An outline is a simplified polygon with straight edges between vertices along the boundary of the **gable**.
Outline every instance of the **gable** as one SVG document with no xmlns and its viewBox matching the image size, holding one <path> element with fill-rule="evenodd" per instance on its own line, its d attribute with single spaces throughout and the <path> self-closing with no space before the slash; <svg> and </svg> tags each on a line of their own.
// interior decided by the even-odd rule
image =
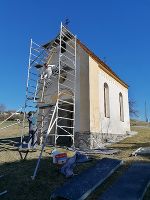
<svg viewBox="0 0 150 200">
<path fill-rule="evenodd" d="M 101 69 L 117 81 L 122 85 L 127 88 L 128 88 L 128 86 L 124 81 L 120 79 L 118 75 L 114 72 L 113 72 L 111 68 L 99 58 L 91 51 L 82 43 L 81 42 L 81 41 L 77 39 L 78 46 L 79 44 L 81 48 L 92 58 L 96 61 Z"/>
</svg>

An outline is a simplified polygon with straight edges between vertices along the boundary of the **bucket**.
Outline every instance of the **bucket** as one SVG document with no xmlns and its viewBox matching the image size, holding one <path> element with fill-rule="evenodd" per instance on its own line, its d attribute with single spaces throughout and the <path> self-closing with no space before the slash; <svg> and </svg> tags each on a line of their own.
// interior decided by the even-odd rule
<svg viewBox="0 0 150 200">
<path fill-rule="evenodd" d="M 67 154 L 65 153 L 60 153 L 56 155 L 55 154 L 55 159 L 57 164 L 61 165 L 65 163 L 66 163 L 67 159 Z"/>
<path fill-rule="evenodd" d="M 56 149 L 55 149 L 50 153 L 52 153 L 53 163 L 56 164 L 57 163 L 56 160 L 55 156 L 61 153 Z"/>
</svg>

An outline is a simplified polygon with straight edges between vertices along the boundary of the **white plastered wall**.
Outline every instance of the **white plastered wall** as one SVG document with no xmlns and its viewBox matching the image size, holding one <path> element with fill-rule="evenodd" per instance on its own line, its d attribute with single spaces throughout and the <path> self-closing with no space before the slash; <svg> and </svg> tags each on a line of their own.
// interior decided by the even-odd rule
<svg viewBox="0 0 150 200">
<path fill-rule="evenodd" d="M 129 113 L 128 94 L 128 89 L 123 86 L 118 82 L 101 69 L 99 73 L 99 93 L 100 99 L 101 99 L 99 103 L 100 105 L 100 115 L 101 127 L 101 131 L 105 133 L 120 134 L 125 134 L 127 130 L 128 131 L 130 130 Z M 104 91 L 103 87 L 105 82 L 108 84 L 109 90 L 109 94 L 110 114 L 110 118 L 106 118 L 104 115 Z M 123 105 L 124 117 L 124 121 L 121 121 L 120 118 L 120 111 L 119 94 L 121 91 L 123 98 Z"/>
<path fill-rule="evenodd" d="M 128 89 L 126 88 L 112 77 L 102 70 L 99 66 L 97 62 L 90 57 L 89 58 L 89 67 L 90 71 L 89 75 L 90 79 L 89 81 L 90 85 L 90 132 L 94 133 L 125 134 L 127 130 L 128 132 L 130 129 L 129 115 L 128 94 Z M 107 83 L 109 87 L 109 93 L 110 113 L 110 118 L 106 118 L 104 114 L 104 83 Z M 124 119 L 123 123 L 120 119 L 119 102 L 119 95 L 120 91 L 122 93 L 123 97 Z"/>
<path fill-rule="evenodd" d="M 76 78 L 76 101 L 75 108 L 76 106 L 75 123 L 75 132 L 83 133 L 86 132 L 90 132 L 90 127 L 89 108 L 89 57 L 87 53 L 78 45 L 77 46 L 77 68 L 76 73 L 77 71 Z"/>
</svg>

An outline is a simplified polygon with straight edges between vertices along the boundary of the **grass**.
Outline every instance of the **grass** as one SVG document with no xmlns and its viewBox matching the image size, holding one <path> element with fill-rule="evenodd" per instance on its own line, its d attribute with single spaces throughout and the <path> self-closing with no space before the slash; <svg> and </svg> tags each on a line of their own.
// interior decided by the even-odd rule
<svg viewBox="0 0 150 200">
<path fill-rule="evenodd" d="M 4 177 L 0 179 L 0 190 L 2 191 L 6 189 L 8 190 L 8 193 L 0 198 L 6 200 L 22 200 L 26 199 L 39 200 L 45 200 L 49 199 L 51 192 L 55 190 L 59 186 L 63 184 L 66 180 L 63 175 L 60 174 L 58 168 L 52 164 L 52 160 L 49 154 L 53 148 L 46 147 L 41 163 L 36 180 L 32 182 L 31 178 L 37 161 L 37 157 L 39 156 L 39 150 L 35 152 L 30 152 L 26 161 L 21 161 L 19 154 L 13 146 L 13 141 L 19 141 L 20 130 L 16 127 L 11 128 L 4 132 L 0 133 L 0 175 L 4 174 Z M 124 165 L 117 170 L 101 187 L 97 188 L 95 192 L 86 199 L 91 200 L 97 199 L 117 178 L 118 178 L 131 163 L 138 160 L 139 161 L 149 162 L 150 157 L 144 157 L 140 156 L 134 157 L 130 157 L 131 153 L 139 147 L 150 146 L 150 128 L 140 128 L 135 126 L 132 130 L 140 132 L 138 134 L 132 137 L 127 138 L 120 142 L 109 146 L 115 148 L 122 150 L 117 155 L 113 156 L 107 156 L 107 157 L 122 159 L 124 161 Z M 75 168 L 75 173 L 81 173 L 81 171 L 95 164 L 97 160 L 102 158 L 106 156 L 99 155 L 95 156 L 93 155 L 94 160 L 89 163 L 85 163 L 80 165 Z M 144 200 L 150 199 L 150 189 L 148 189 L 144 198 Z M 73 153 L 68 151 L 67 151 L 68 155 L 72 157 Z"/>
<path fill-rule="evenodd" d="M 150 127 L 150 123 L 144 121 L 140 121 L 135 119 L 131 119 L 130 122 L 131 126 L 146 126 Z"/>
<path fill-rule="evenodd" d="M 122 166 L 114 172 L 112 176 L 103 183 L 100 187 L 96 189 L 94 193 L 87 198 L 87 200 L 96 200 L 98 196 L 99 196 L 116 180 L 133 162 L 138 161 L 146 162 L 150 162 L 150 156 L 145 157 L 141 156 L 130 156 L 133 151 L 140 147 L 150 147 L 150 128 L 146 128 L 132 127 L 132 130 L 138 132 L 138 134 L 132 137 L 129 137 L 125 139 L 124 140 L 112 145 L 110 145 L 110 147 L 119 149 L 122 151 L 117 155 L 111 156 L 107 156 L 107 157 L 119 159 L 123 160 L 124 162 L 123 166 Z M 150 187 L 149 187 L 144 197 L 144 200 L 149 200 L 150 198 Z M 106 157 L 101 155 L 102 156 L 96 156 L 96 158 L 99 158 Z"/>
<path fill-rule="evenodd" d="M 21 129 L 22 131 L 21 126 L 22 125 L 18 124 L 15 123 L 18 123 L 16 122 L 18 121 L 8 121 L 4 122 L 1 126 L 0 124 L 0 138 L 1 138 L 16 137 L 21 135 Z M 3 128 L 7 126 L 11 126 L 9 128 L 3 129 Z M 29 130 L 26 128 L 25 131 L 26 132 Z M 0 122 L 1 124 L 1 120 Z M 15 125 L 12 124 L 16 124 Z"/>
</svg>

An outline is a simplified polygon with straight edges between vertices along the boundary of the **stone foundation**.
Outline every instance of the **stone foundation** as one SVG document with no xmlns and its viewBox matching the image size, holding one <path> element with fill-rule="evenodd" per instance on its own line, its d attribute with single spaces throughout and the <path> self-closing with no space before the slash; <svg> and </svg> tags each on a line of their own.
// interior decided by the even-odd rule
<svg viewBox="0 0 150 200">
<path fill-rule="evenodd" d="M 76 134 L 75 132 L 75 147 L 81 149 L 81 150 L 97 148 L 101 148 L 105 146 L 110 143 L 114 143 L 119 141 L 125 138 L 126 136 L 127 138 L 127 134 L 118 134 L 102 133 L 88 133 L 90 132 L 81 133 L 77 132 Z"/>
<path fill-rule="evenodd" d="M 75 147 L 81 149 L 82 150 L 91 148 L 90 147 L 90 133 L 88 132 L 82 133 L 76 132 L 75 135 Z"/>
<path fill-rule="evenodd" d="M 128 137 L 132 134 L 130 133 L 124 134 L 120 134 L 102 133 L 94 133 L 86 132 L 82 133 L 76 132 L 75 135 L 75 147 L 80 149 L 81 150 L 91 149 L 96 148 L 102 148 L 107 145 L 109 144 L 118 142 L 126 137 Z M 54 138 L 53 136 L 49 136 L 47 139 L 47 143 L 50 144 L 54 144 Z M 40 143 L 41 141 L 41 144 L 45 137 L 43 136 L 44 137 L 40 137 Z M 64 144 L 66 145 L 64 146 L 72 146 L 70 145 Z M 65 138 L 64 136 L 64 140 L 66 140 Z"/>
</svg>

